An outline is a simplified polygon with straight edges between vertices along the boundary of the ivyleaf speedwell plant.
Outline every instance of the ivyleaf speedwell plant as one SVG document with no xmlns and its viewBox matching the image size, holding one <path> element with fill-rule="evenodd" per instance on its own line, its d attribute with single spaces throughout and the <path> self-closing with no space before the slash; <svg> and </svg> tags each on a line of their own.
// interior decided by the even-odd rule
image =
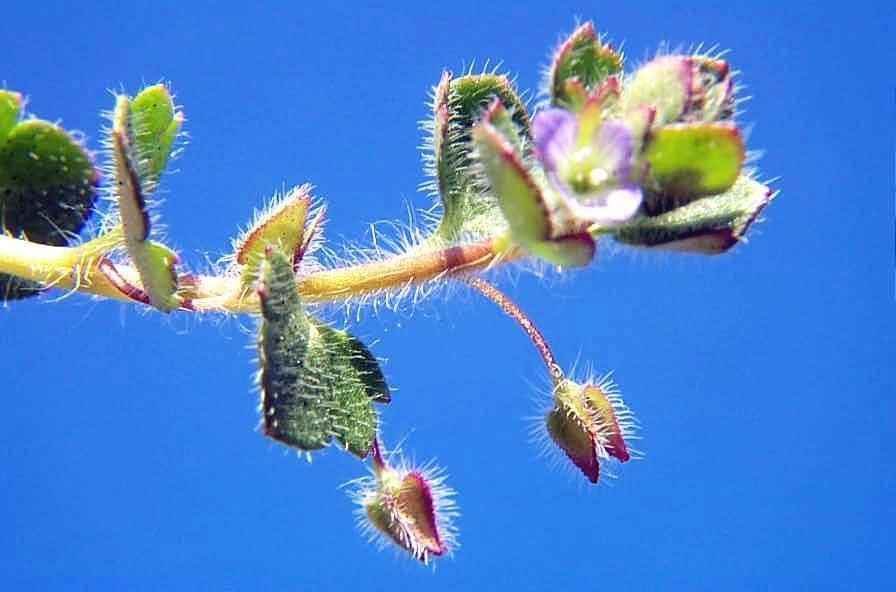
<svg viewBox="0 0 896 592">
<path fill-rule="evenodd" d="M 306 184 L 277 195 L 235 240 L 220 274 L 192 274 L 158 235 L 153 195 L 176 144 L 184 119 L 164 84 L 147 87 L 133 97 L 118 95 L 108 116 L 102 172 L 81 142 L 58 126 L 23 114 L 25 102 L 17 92 L 0 91 L 0 288 L 5 302 L 26 298 L 54 288 L 136 303 L 167 313 L 245 313 L 257 316 L 261 433 L 308 455 L 332 444 L 371 464 L 371 476 L 355 480 L 352 492 L 364 530 L 426 562 L 455 548 L 453 493 L 438 470 L 412 467 L 383 447 L 378 428 L 378 406 L 390 403 L 390 392 L 376 357 L 361 340 L 314 317 L 314 304 L 329 301 L 363 302 L 385 296 L 392 302 L 403 295 L 425 296 L 433 282 L 465 282 L 520 324 L 543 358 L 552 386 L 552 403 L 544 415 L 544 433 L 593 484 L 635 456 L 636 420 L 609 378 L 567 376 L 534 323 L 504 294 L 482 277 L 490 269 L 534 257 L 564 269 L 588 265 L 601 242 L 611 240 L 636 247 L 703 254 L 721 254 L 742 240 L 773 194 L 745 165 L 745 145 L 735 118 L 740 103 L 728 64 L 715 54 L 660 55 L 626 75 L 621 54 L 601 39 L 590 23 L 580 26 L 555 49 L 544 81 L 543 98 L 530 113 L 508 77 L 492 72 L 455 76 L 446 71 L 433 90 L 426 156 L 429 189 L 440 199 L 441 215 L 394 253 L 329 267 L 314 255 L 324 243 L 321 231 L 325 210 Z M 92 236 L 80 238 L 89 216 L 103 209 Z M 109 198 L 109 207 L 97 208 L 97 196 Z"/>
</svg>

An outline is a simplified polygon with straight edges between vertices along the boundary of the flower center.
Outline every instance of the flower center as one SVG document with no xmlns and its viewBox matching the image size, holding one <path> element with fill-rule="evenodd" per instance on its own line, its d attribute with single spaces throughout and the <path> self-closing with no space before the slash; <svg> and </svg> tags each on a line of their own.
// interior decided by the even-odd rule
<svg viewBox="0 0 896 592">
<path fill-rule="evenodd" d="M 592 145 L 585 145 L 573 152 L 564 164 L 562 177 L 566 182 L 576 193 L 583 194 L 591 193 L 612 180 L 609 172 L 598 163 L 597 154 Z"/>
</svg>

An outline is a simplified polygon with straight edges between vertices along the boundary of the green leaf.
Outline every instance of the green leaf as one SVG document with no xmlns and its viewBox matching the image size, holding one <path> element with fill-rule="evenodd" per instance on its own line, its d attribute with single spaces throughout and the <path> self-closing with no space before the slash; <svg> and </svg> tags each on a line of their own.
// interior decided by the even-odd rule
<svg viewBox="0 0 896 592">
<path fill-rule="evenodd" d="M 2 223 L 6 232 L 40 243 L 56 245 L 66 244 L 67 235 L 80 231 L 89 215 L 96 195 L 96 186 L 99 175 L 85 149 L 60 127 L 45 121 L 33 119 L 15 125 L 0 148 L 0 192 L 2 196 Z"/>
<path fill-rule="evenodd" d="M 0 193 L 2 200 L 0 207 L 0 219 L 7 233 L 45 244 L 66 245 L 68 236 L 81 230 L 88 217 L 95 199 L 99 175 L 85 149 L 61 128 L 46 121 L 32 119 L 15 125 L 0 148 Z"/>
<path fill-rule="evenodd" d="M 177 255 L 166 246 L 149 240 L 151 220 L 148 204 L 145 199 L 147 183 L 152 184 L 151 178 L 140 172 L 141 168 L 134 145 L 136 141 L 134 133 L 132 103 L 127 97 L 117 96 L 111 139 L 115 166 L 114 170 L 120 218 L 123 229 L 125 247 L 139 274 L 143 290 L 152 306 L 163 312 L 170 312 L 180 307 L 182 301 L 177 297 L 178 279 L 175 267 L 178 261 Z"/>
<path fill-rule="evenodd" d="M 556 48 L 548 74 L 548 85 L 551 103 L 555 106 L 575 110 L 583 104 L 585 96 L 589 94 L 609 76 L 621 74 L 623 65 L 623 57 L 608 44 L 602 44 L 600 37 L 595 33 L 592 23 L 588 22 L 578 28 Z"/>
<path fill-rule="evenodd" d="M 389 391 L 377 361 L 366 346 L 347 332 L 335 329 L 308 315 L 302 307 L 295 285 L 295 279 L 290 258 L 277 249 L 272 249 L 266 257 L 262 272 L 263 284 L 260 290 L 263 320 L 259 345 L 264 433 L 279 441 L 302 450 L 313 450 L 326 446 L 334 436 L 348 451 L 362 458 L 366 456 L 376 434 L 377 418 L 372 403 L 390 401 Z"/>
<path fill-rule="evenodd" d="M 307 243 L 305 234 L 306 222 L 311 200 L 309 185 L 296 187 L 281 197 L 275 197 L 274 202 L 264 211 L 256 215 L 254 222 L 233 244 L 235 262 L 242 266 L 241 275 L 244 288 L 257 279 L 259 266 L 264 257 L 266 248 L 270 246 L 276 247 L 282 252 L 291 254 L 294 266 L 296 262 L 302 255 L 302 247 Z"/>
<path fill-rule="evenodd" d="M 59 246 L 68 244 L 69 240 L 82 229 L 90 215 L 96 198 L 99 175 L 90 155 L 80 143 L 59 126 L 39 119 L 18 120 L 24 102 L 20 94 L 8 91 L 0 91 L 0 232 L 39 243 Z M 38 293 L 42 289 L 38 284 L 0 274 L 0 298 L 7 300 L 24 298 Z"/>
<path fill-rule="evenodd" d="M 116 99 L 116 104 L 113 116 L 113 128 L 111 134 L 111 139 L 114 162 L 115 187 L 118 198 L 119 213 L 126 241 L 137 242 L 146 240 L 149 235 L 151 222 L 149 208 L 145 198 L 146 193 L 141 180 L 140 160 L 134 148 L 134 139 L 129 98 L 120 94 Z"/>
<path fill-rule="evenodd" d="M 505 224 L 495 202 L 486 195 L 475 179 L 471 148 L 472 128 L 493 101 L 498 98 L 509 114 L 508 132 L 514 135 L 524 154 L 528 155 L 532 141 L 527 111 L 507 77 L 493 74 L 469 75 L 454 79 L 446 72 L 435 90 L 433 105 L 432 152 L 430 159 L 430 172 L 435 178 L 435 186 L 441 199 L 442 217 L 432 238 L 442 242 L 451 242 L 468 235 L 494 236 L 501 233 Z"/>
<path fill-rule="evenodd" d="M 331 417 L 333 432 L 346 449 L 363 459 L 369 450 L 376 435 L 377 419 L 372 402 L 388 402 L 389 392 L 378 364 L 368 349 L 356 338 L 343 331 L 337 330 L 317 321 L 315 325 L 319 339 L 312 339 L 312 348 L 320 348 L 326 352 L 329 364 L 326 372 L 333 402 Z"/>
<path fill-rule="evenodd" d="M 308 349 L 312 325 L 302 306 L 296 289 L 292 264 L 281 252 L 272 249 L 263 266 L 263 282 L 259 290 L 263 318 L 258 343 L 263 433 L 283 443 L 306 451 L 322 448 L 330 442 L 330 414 L 327 403 L 327 393 L 322 384 L 323 378 L 320 368 L 327 362 Z"/>
<path fill-rule="evenodd" d="M 768 187 L 742 175 L 727 192 L 718 195 L 701 198 L 680 207 L 656 216 L 641 215 L 613 230 L 613 236 L 620 242 L 632 245 L 673 251 L 706 254 L 719 254 L 728 250 L 739 241 L 743 240 L 749 228 L 773 197 L 773 193 Z"/>
<path fill-rule="evenodd" d="M 695 124 L 673 124 L 658 128 L 651 135 L 644 149 L 643 157 L 650 165 L 650 175 L 658 185 L 661 193 L 678 197 L 689 197 L 718 194 L 728 189 L 735 181 L 740 173 L 744 157 L 743 141 L 736 126 L 729 123 L 699 123 Z"/>
<path fill-rule="evenodd" d="M 164 245 L 150 240 L 137 242 L 133 247 L 133 252 L 129 251 L 140 276 L 143 290 L 147 295 L 152 306 L 163 312 L 170 312 L 179 308 L 182 300 L 177 296 L 178 277 L 174 267 L 179 260 L 177 254 Z"/>
<path fill-rule="evenodd" d="M 143 290 L 152 306 L 165 313 L 178 309 L 181 303 L 176 294 L 178 287 L 178 278 L 175 268 L 178 258 L 176 254 L 164 245 L 148 240 L 150 229 L 150 218 L 148 206 L 144 198 L 143 187 L 136 171 L 137 165 L 132 158 L 133 152 L 123 123 L 127 115 L 127 99 L 119 97 L 112 137 L 120 219 L 123 227 L 125 247 L 139 274 Z"/>
<path fill-rule="evenodd" d="M 183 112 L 175 112 L 173 100 L 166 86 L 161 84 L 144 88 L 132 101 L 130 106 L 136 153 L 141 162 L 140 171 L 142 177 L 141 181 L 145 186 L 156 183 L 171 154 L 171 148 L 183 122 Z"/>
<path fill-rule="evenodd" d="M 357 338 L 342 330 L 337 330 L 315 319 L 315 325 L 323 337 L 336 363 L 345 367 L 340 370 L 340 376 L 348 377 L 353 381 L 357 381 L 365 396 L 372 401 L 380 403 L 388 403 L 392 400 L 387 384 L 377 361 L 369 349 Z"/>
</svg>

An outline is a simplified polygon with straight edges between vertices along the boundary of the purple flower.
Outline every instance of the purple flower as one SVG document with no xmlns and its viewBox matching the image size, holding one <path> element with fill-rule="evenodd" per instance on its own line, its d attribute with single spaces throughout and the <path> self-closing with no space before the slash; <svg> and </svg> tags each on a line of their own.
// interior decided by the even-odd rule
<svg viewBox="0 0 896 592">
<path fill-rule="evenodd" d="M 633 145 L 631 131 L 621 120 L 601 120 L 598 104 L 586 105 L 578 117 L 563 109 L 549 109 L 538 114 L 532 122 L 538 156 L 556 193 L 561 196 L 576 218 L 591 225 L 613 226 L 629 219 L 637 212 L 642 200 L 641 188 L 630 180 Z"/>
</svg>

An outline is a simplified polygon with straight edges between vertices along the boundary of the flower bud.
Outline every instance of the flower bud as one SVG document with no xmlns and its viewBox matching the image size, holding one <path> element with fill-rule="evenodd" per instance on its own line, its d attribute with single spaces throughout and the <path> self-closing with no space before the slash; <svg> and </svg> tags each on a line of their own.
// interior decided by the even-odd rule
<svg viewBox="0 0 896 592">
<path fill-rule="evenodd" d="M 630 411 L 624 404 L 613 382 L 606 378 L 594 384 L 579 384 L 567 379 L 562 379 L 556 383 L 553 393 L 554 407 L 545 415 L 547 431 L 553 440 L 592 483 L 598 483 L 602 462 L 614 458 L 620 462 L 627 462 L 632 456 L 625 439 L 632 437 L 636 427 L 635 421 Z"/>
<path fill-rule="evenodd" d="M 359 518 L 363 528 L 374 538 L 392 542 L 425 564 L 431 556 L 441 556 L 449 552 L 455 543 L 454 534 L 455 530 L 451 520 L 456 514 L 452 497 L 454 492 L 443 484 L 445 478 L 436 471 L 389 466 L 380 452 L 378 442 L 373 443 L 373 477 L 362 479 L 354 497 L 359 506 Z"/>
<path fill-rule="evenodd" d="M 688 111 L 693 120 L 704 121 L 713 121 L 733 118 L 735 109 L 735 102 L 733 96 L 734 87 L 727 62 L 723 60 L 709 58 L 705 56 L 692 56 L 692 79 L 691 94 Z"/>
<path fill-rule="evenodd" d="M 623 89 L 621 100 L 622 113 L 645 106 L 654 107 L 657 111 L 653 124 L 657 127 L 675 122 L 706 122 L 729 119 L 734 115 L 733 84 L 727 62 L 701 55 L 665 55 L 652 60 L 637 70 Z"/>
</svg>

